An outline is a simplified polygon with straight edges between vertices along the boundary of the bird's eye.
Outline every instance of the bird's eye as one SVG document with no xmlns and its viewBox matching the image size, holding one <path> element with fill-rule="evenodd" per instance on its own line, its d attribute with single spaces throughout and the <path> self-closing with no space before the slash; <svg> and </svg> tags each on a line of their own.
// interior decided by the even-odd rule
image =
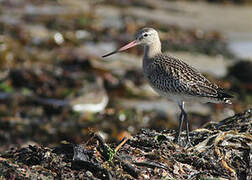
<svg viewBox="0 0 252 180">
<path fill-rule="evenodd" d="M 145 37 L 146 37 L 149 35 L 147 34 L 142 35 Z"/>
</svg>

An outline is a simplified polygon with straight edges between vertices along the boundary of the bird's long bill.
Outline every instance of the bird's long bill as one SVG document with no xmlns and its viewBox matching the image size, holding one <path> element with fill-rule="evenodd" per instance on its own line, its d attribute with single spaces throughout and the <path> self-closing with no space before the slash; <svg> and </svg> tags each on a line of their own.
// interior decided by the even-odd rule
<svg viewBox="0 0 252 180">
<path fill-rule="evenodd" d="M 126 50 L 137 45 L 137 43 L 135 40 L 133 41 L 118 49 L 114 51 L 109 53 L 102 56 L 103 58 L 106 57 L 107 57 L 116 53 L 119 52 Z"/>
</svg>

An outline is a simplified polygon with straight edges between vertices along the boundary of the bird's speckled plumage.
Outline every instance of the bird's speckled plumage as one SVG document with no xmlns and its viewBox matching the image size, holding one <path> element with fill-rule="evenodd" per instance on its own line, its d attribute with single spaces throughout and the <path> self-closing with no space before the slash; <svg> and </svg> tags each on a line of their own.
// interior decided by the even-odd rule
<svg viewBox="0 0 252 180">
<path fill-rule="evenodd" d="M 215 84 L 211 82 L 207 79 L 199 72 L 194 68 L 177 58 L 164 54 L 159 53 L 153 57 L 145 57 L 143 60 L 143 71 L 145 77 L 153 88 L 160 94 L 176 101 L 180 100 L 189 101 L 212 102 L 219 102 L 230 103 L 229 99 L 231 96 L 227 94 L 220 88 Z"/>
</svg>

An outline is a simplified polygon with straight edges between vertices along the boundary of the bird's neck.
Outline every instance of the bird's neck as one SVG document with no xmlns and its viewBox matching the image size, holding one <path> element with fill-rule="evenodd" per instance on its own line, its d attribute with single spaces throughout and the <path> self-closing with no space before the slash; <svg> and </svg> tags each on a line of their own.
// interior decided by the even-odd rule
<svg viewBox="0 0 252 180">
<path fill-rule="evenodd" d="M 155 56 L 156 56 L 156 55 L 161 53 L 161 43 L 159 39 L 158 41 L 157 41 L 154 43 L 144 46 L 144 58 L 151 58 Z"/>
</svg>

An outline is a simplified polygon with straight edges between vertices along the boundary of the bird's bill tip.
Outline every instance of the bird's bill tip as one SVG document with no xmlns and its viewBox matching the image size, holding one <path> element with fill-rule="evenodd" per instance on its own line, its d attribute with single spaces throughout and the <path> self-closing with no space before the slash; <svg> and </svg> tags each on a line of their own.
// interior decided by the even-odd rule
<svg viewBox="0 0 252 180">
<path fill-rule="evenodd" d="M 102 56 L 102 58 L 107 57 L 114 54 L 118 52 L 117 50 L 106 54 Z"/>
<path fill-rule="evenodd" d="M 102 56 L 103 58 L 106 57 L 107 57 L 116 53 L 119 52 L 126 50 L 135 46 L 138 45 L 137 41 L 135 40 L 125 45 L 117 50 L 114 51 L 109 53 Z"/>
</svg>

